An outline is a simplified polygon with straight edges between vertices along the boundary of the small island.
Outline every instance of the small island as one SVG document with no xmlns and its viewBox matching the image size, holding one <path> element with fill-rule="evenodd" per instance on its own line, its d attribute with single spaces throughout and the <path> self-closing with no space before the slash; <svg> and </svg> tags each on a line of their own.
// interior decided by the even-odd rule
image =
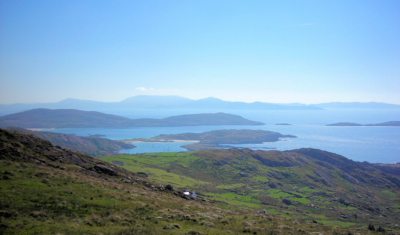
<svg viewBox="0 0 400 235">
<path fill-rule="evenodd" d="M 164 134 L 153 137 L 149 139 L 141 138 L 131 139 L 122 141 L 129 143 L 133 143 L 138 141 L 143 142 L 198 142 L 191 144 L 180 146 L 190 151 L 194 151 L 210 149 L 219 149 L 229 147 L 225 145 L 234 144 L 260 144 L 266 142 L 274 142 L 278 141 L 282 138 L 297 138 L 296 136 L 290 135 L 284 135 L 280 133 L 276 132 L 260 130 L 253 130 L 244 129 L 240 130 L 216 130 L 207 132 L 199 133 L 192 133 L 172 134 L 168 135 Z"/>
<path fill-rule="evenodd" d="M 285 125 L 290 126 L 292 124 L 286 123 L 278 123 L 274 125 Z"/>
<path fill-rule="evenodd" d="M 386 122 L 375 124 L 368 124 L 364 125 L 355 123 L 347 122 L 342 122 L 326 125 L 327 126 L 400 126 L 400 121 L 388 121 L 390 122 Z"/>
</svg>

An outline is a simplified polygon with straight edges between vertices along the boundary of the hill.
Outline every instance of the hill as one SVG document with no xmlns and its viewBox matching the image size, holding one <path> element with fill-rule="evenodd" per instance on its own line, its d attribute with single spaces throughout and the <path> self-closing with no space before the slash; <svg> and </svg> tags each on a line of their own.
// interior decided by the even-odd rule
<svg viewBox="0 0 400 235">
<path fill-rule="evenodd" d="M 333 227 L 311 222 L 305 223 L 256 212 L 219 201 L 207 199 L 201 196 L 195 198 L 184 195 L 182 191 L 152 181 L 143 177 L 144 173 L 135 173 L 95 158 L 60 147 L 55 146 L 31 134 L 0 129 L 0 178 L 1 182 L 0 199 L 0 234 L 117 234 L 121 235 L 136 234 L 247 234 L 317 234 L 321 232 L 325 234 L 375 234 L 364 228 Z M 133 162 L 126 166 L 137 167 Z"/>
<path fill-rule="evenodd" d="M 363 125 L 355 123 L 347 122 L 341 122 L 333 124 L 325 125 L 328 126 L 400 126 L 400 121 L 388 121 L 390 122 L 386 122 L 375 124 L 369 124 Z"/>
<path fill-rule="evenodd" d="M 254 151 L 247 149 L 230 149 L 228 150 L 208 150 L 195 152 L 175 153 L 156 153 L 114 156 L 101 158 L 107 162 L 118 161 L 122 163 L 123 167 L 135 172 L 140 171 L 146 172 L 150 179 L 164 183 L 193 190 L 211 199 L 223 201 L 229 204 L 260 211 L 266 210 L 268 214 L 303 221 L 315 221 L 326 225 L 349 226 L 362 226 L 370 223 L 392 229 L 399 229 L 396 225 L 400 216 L 400 175 L 399 168 L 395 166 L 355 162 L 340 155 L 316 149 L 302 149 L 287 151 Z"/>
<path fill-rule="evenodd" d="M 109 139 L 96 137 L 80 137 L 75 135 L 38 131 L 27 130 L 22 128 L 14 127 L 10 127 L 6 129 L 24 132 L 32 134 L 42 139 L 46 140 L 50 142 L 54 145 L 64 147 L 74 151 L 78 151 L 84 154 L 92 156 L 98 156 L 111 155 L 120 150 L 125 149 L 131 149 L 136 146 L 126 143 Z"/>
<path fill-rule="evenodd" d="M 69 109 L 52 110 L 50 109 L 36 109 L 14 114 L 12 114 L 0 117 L 0 126 L 4 127 L 11 126 L 26 128 L 78 128 L 101 127 L 126 128 L 142 126 L 188 126 L 211 125 L 265 125 L 260 122 L 251 121 L 237 115 L 222 113 L 195 114 L 175 116 L 162 119 L 152 119 L 148 118 L 144 119 L 131 119 L 114 115 L 91 111 L 84 111 Z"/>
</svg>

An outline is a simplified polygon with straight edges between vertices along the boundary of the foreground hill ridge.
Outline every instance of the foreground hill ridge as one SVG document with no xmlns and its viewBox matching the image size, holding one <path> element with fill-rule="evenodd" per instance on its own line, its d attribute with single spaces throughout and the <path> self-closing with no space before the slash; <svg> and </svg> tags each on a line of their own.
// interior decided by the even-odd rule
<svg viewBox="0 0 400 235">
<path fill-rule="evenodd" d="M 375 234 L 371 231 L 363 228 L 345 228 L 326 226 L 315 223 L 301 223 L 297 221 L 253 212 L 218 201 L 195 199 L 183 195 L 181 191 L 174 191 L 171 187 L 157 184 L 143 177 L 143 173 L 134 173 L 92 157 L 50 144 L 49 142 L 27 133 L 0 129 L 0 174 L 1 178 L 0 203 L 0 233 L 5 234 L 158 234 L 239 234 L 245 233 L 260 234 L 307 234 L 311 233 L 334 234 Z"/>
<path fill-rule="evenodd" d="M 179 126 L 223 125 L 264 125 L 264 123 L 248 120 L 240 116 L 226 113 L 214 113 L 192 114 L 173 116 L 161 119 L 144 118 L 140 119 L 131 119 L 115 115 L 92 111 L 84 111 L 72 109 L 58 109 L 54 110 L 48 109 L 35 109 L 0 117 L 0 127 L 12 126 L 26 128 L 78 128 L 101 127 L 118 128 L 143 127 L 156 127 Z"/>
</svg>

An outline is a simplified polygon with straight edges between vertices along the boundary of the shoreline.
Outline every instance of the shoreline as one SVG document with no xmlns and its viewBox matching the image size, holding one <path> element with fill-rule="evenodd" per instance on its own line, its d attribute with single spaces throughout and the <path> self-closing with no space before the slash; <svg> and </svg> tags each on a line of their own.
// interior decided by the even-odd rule
<svg viewBox="0 0 400 235">
<path fill-rule="evenodd" d="M 51 130 L 55 130 L 57 128 L 25 128 L 28 129 L 26 130 L 37 131 Z"/>
<path fill-rule="evenodd" d="M 197 143 L 201 141 L 198 140 L 167 140 L 151 141 L 140 141 L 136 140 L 128 141 L 130 140 L 125 141 L 119 140 L 126 143 L 168 143 L 172 142 L 181 143 Z"/>
</svg>

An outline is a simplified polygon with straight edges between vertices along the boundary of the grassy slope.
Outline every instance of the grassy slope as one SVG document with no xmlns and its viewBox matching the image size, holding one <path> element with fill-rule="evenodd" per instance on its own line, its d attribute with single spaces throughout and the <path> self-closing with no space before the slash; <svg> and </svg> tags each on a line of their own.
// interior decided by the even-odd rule
<svg viewBox="0 0 400 235">
<path fill-rule="evenodd" d="M 263 234 L 304 234 L 312 232 L 321 232 L 325 234 L 344 234 L 353 233 L 372 234 L 372 232 L 362 229 L 336 228 L 313 223 L 301 223 L 297 221 L 266 215 L 257 214 L 252 211 L 217 201 L 187 200 L 180 197 L 178 191 L 166 191 L 162 186 L 121 168 L 91 157 L 54 146 L 29 134 L 0 130 L 0 234 L 169 234 L 240 234 L 244 233 Z M 177 157 L 182 157 L 182 167 L 192 165 L 183 154 Z M 96 170 L 101 165 L 107 172 Z"/>
<path fill-rule="evenodd" d="M 276 151 L 262 152 L 256 152 L 248 150 L 234 150 L 226 150 L 160 154 L 130 155 L 120 156 L 116 157 L 126 165 L 122 166 L 129 170 L 129 164 L 138 164 L 141 171 L 149 172 L 149 178 L 155 180 L 162 180 L 182 189 L 192 189 L 201 194 L 213 199 L 224 201 L 231 205 L 240 206 L 254 211 L 259 210 L 266 210 L 271 214 L 303 221 L 311 221 L 315 220 L 329 225 L 350 226 L 362 226 L 369 223 L 378 224 L 385 227 L 393 227 L 398 221 L 400 214 L 400 188 L 385 178 L 386 173 L 366 168 L 354 170 L 356 174 L 363 175 L 358 180 L 332 164 L 326 163 L 298 153 L 289 151 L 283 152 Z M 346 166 L 351 165 L 351 161 L 340 156 L 333 155 L 335 161 Z M 261 154 L 265 158 L 271 160 L 265 165 L 253 157 L 254 153 Z M 287 205 L 282 202 L 282 197 L 286 198 L 293 202 L 293 205 Z M 112 161 L 115 157 L 106 157 L 101 160 Z M 306 154 L 311 154 L 311 150 L 301 150 Z M 340 199 L 348 201 L 348 205 L 341 203 Z M 342 219 L 341 214 L 351 217 Z M 357 220 L 353 217 L 357 213 Z M 167 174 L 175 177 L 166 177 Z"/>
</svg>

